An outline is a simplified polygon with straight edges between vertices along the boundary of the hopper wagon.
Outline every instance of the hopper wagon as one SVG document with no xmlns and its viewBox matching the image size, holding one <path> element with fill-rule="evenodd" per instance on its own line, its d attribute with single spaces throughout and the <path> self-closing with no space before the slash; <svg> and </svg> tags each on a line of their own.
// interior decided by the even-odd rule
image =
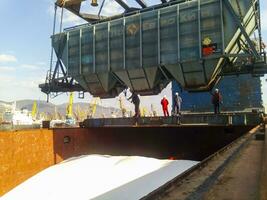
<svg viewBox="0 0 267 200">
<path fill-rule="evenodd" d="M 141 95 L 149 95 L 158 94 L 170 81 L 176 81 L 184 89 L 190 91 L 210 91 L 222 76 L 237 74 L 251 74 L 255 76 L 260 76 L 266 72 L 266 62 L 260 30 L 260 15 L 259 0 L 210 0 L 172 1 L 153 6 L 136 9 L 130 8 L 122 1 L 116 0 L 126 9 L 124 14 L 109 17 L 85 18 L 89 23 L 66 29 L 62 32 L 52 35 L 52 46 L 57 57 L 55 69 L 49 72 L 45 83 L 40 85 L 41 90 L 46 94 L 72 91 L 85 92 L 103 98 L 111 98 L 116 96 L 126 88 L 130 88 Z M 254 32 L 259 32 L 258 37 L 252 38 Z M 68 9 L 72 11 L 75 7 L 69 5 Z M 86 15 L 77 14 L 81 17 Z M 81 0 L 76 2 L 81 4 Z"/>
</svg>

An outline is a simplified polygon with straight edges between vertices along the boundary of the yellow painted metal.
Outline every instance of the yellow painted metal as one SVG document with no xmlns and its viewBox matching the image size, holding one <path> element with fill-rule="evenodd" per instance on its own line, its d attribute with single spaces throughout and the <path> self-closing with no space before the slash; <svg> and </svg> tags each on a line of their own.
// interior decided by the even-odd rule
<svg viewBox="0 0 267 200">
<path fill-rule="evenodd" d="M 91 5 L 95 7 L 99 6 L 98 5 L 98 4 L 97 0 L 92 0 Z"/>
<path fill-rule="evenodd" d="M 101 99 L 98 97 L 92 99 L 92 103 L 90 105 L 90 117 L 93 117 L 96 112 L 97 105 L 98 105 Z"/>
<path fill-rule="evenodd" d="M 81 4 L 84 0 L 57 0 L 56 2 L 56 6 L 57 5 L 60 7 L 67 7 Z"/>
<path fill-rule="evenodd" d="M 32 113 L 31 114 L 33 119 L 36 119 L 37 115 L 36 117 L 37 113 L 37 103 L 35 100 L 32 107 Z"/>
<path fill-rule="evenodd" d="M 67 106 L 66 113 L 67 117 L 72 117 L 73 115 L 73 92 L 71 92 L 70 95 L 69 100 L 69 104 Z"/>
</svg>

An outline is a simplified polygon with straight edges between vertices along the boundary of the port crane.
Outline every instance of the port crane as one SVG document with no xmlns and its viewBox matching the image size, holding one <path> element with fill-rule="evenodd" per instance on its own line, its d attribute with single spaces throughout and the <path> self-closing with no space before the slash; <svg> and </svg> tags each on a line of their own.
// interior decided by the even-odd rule
<svg viewBox="0 0 267 200">
<path fill-rule="evenodd" d="M 36 119 L 37 118 L 37 114 L 38 110 L 37 107 L 37 103 L 35 100 L 33 103 L 31 115 L 33 119 Z"/>
<path fill-rule="evenodd" d="M 73 125 L 75 124 L 75 120 L 73 114 L 73 100 L 74 96 L 72 91 L 69 96 L 69 102 L 66 108 L 66 124 Z"/>
<path fill-rule="evenodd" d="M 101 101 L 101 99 L 97 97 L 95 98 L 93 98 L 89 106 L 89 117 L 92 118 L 93 118 L 95 114 L 97 109 L 97 104 L 98 106 Z"/>
</svg>

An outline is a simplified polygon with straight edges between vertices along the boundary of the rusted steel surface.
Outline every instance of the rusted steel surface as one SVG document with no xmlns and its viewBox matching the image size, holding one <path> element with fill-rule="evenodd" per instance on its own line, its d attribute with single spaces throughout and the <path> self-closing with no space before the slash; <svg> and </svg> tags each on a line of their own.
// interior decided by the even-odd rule
<svg viewBox="0 0 267 200">
<path fill-rule="evenodd" d="M 0 131 L 9 131 L 24 130 L 29 130 L 36 129 L 40 129 L 40 125 L 39 124 L 27 125 L 14 125 L 7 123 L 9 124 L 0 124 Z"/>
<path fill-rule="evenodd" d="M 45 129 L 36 129 L 32 130 L 18 131 L 4 132 L 0 132 L 0 196 L 40 171 L 54 164 L 53 137 L 53 131 Z"/>
<path fill-rule="evenodd" d="M 62 161 L 71 157 L 78 156 L 86 154 L 89 154 L 91 149 L 92 148 L 90 143 L 94 136 L 90 134 L 88 134 L 88 130 L 79 128 L 63 129 L 65 128 L 61 129 L 57 129 L 53 129 L 53 147 L 55 155 L 55 163 L 58 163 Z"/>
<path fill-rule="evenodd" d="M 251 129 L 251 126 L 215 126 L 200 125 L 196 126 L 174 126 L 170 127 L 158 126 L 148 127 L 150 126 L 136 127 L 111 127 L 89 128 L 77 128 L 41 129 L 0 132 L 0 196 L 40 171 L 50 166 L 72 157 L 76 156 L 92 154 L 115 155 L 130 155 L 143 156 L 166 159 L 170 158 L 179 159 L 202 160 L 224 146 L 228 144 Z"/>
</svg>

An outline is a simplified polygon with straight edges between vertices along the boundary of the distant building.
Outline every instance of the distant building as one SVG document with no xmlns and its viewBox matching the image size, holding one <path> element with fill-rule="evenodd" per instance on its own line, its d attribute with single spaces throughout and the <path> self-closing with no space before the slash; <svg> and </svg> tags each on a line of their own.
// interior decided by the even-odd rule
<svg viewBox="0 0 267 200">
<path fill-rule="evenodd" d="M 16 110 L 11 112 L 12 111 L 8 111 L 3 114 L 3 122 L 8 123 L 15 125 L 31 125 L 33 124 L 33 120 L 27 109 L 24 108 L 19 111 Z"/>
</svg>

